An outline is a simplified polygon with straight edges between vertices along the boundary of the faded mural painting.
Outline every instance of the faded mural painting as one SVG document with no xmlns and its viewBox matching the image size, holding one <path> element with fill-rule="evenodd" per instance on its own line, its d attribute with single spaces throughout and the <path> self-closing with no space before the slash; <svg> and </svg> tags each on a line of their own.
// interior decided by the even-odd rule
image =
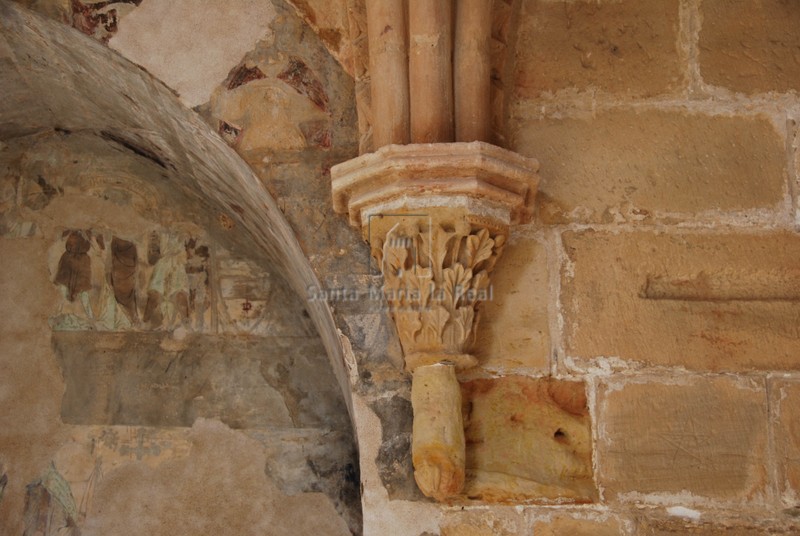
<svg viewBox="0 0 800 536">
<path fill-rule="evenodd" d="M 51 250 L 51 259 L 60 253 L 57 262 L 51 268 L 53 280 L 63 295 L 62 308 L 49 320 L 53 329 L 61 331 L 87 330 L 112 331 L 131 329 L 162 330 L 185 329 L 200 332 L 209 331 L 213 326 L 208 287 L 208 274 L 209 248 L 194 238 L 167 232 L 152 231 L 147 236 L 132 240 L 121 238 L 112 233 L 73 229 L 65 230 Z"/>
<path fill-rule="evenodd" d="M 49 250 L 49 268 L 52 281 L 62 295 L 61 304 L 48 321 L 55 331 L 176 331 L 183 333 L 246 333 L 265 336 L 278 335 L 285 330 L 268 306 L 271 297 L 280 300 L 281 289 L 272 284 L 270 274 L 249 262 L 235 258 L 219 248 L 212 257 L 212 249 L 207 238 L 171 230 L 157 229 L 140 236 L 123 238 L 110 231 L 86 229 L 65 229 Z M 216 285 L 211 285 L 212 264 L 216 274 Z"/>
</svg>

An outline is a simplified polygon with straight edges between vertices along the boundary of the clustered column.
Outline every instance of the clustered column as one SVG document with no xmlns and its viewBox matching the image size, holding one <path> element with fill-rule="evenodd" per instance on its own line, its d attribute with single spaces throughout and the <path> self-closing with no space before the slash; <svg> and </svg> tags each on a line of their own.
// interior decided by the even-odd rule
<svg viewBox="0 0 800 536">
<path fill-rule="evenodd" d="M 491 0 L 366 0 L 367 11 L 373 122 L 373 140 L 375 149 L 391 144 L 420 143 L 446 143 L 456 141 L 488 141 L 490 129 L 490 73 Z"/>
<path fill-rule="evenodd" d="M 510 224 L 528 221 L 538 182 L 538 162 L 488 144 L 490 133 L 490 66 L 491 0 L 366 0 L 372 109 L 372 135 L 375 151 L 331 168 L 334 210 L 349 214 L 351 224 L 360 227 L 384 276 L 384 292 L 397 328 L 408 372 L 412 375 L 412 406 L 414 413 L 412 452 L 416 483 L 424 494 L 444 502 L 460 494 L 465 482 L 465 445 L 458 372 L 478 364 L 469 351 L 475 339 L 481 301 L 491 295 L 490 275 L 506 241 Z"/>
</svg>

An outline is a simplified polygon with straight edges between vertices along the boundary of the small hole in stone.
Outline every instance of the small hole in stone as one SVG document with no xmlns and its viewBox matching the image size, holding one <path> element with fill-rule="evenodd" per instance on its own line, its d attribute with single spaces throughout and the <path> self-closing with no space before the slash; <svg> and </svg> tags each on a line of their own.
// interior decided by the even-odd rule
<svg viewBox="0 0 800 536">
<path fill-rule="evenodd" d="M 553 436 L 555 440 L 556 441 L 560 443 L 565 444 L 569 442 L 568 437 L 566 433 L 563 429 L 559 428 L 555 432 Z"/>
</svg>

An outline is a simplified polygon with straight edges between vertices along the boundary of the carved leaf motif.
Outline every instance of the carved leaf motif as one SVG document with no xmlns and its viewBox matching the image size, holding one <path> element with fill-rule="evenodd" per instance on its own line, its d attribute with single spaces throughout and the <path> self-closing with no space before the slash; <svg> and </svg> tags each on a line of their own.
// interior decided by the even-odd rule
<svg viewBox="0 0 800 536">
<path fill-rule="evenodd" d="M 421 314 L 422 320 L 422 332 L 420 335 L 420 342 L 426 346 L 441 344 L 443 331 L 450 315 L 444 307 L 440 306 L 425 309 Z"/>
<path fill-rule="evenodd" d="M 448 324 L 443 337 L 444 343 L 449 346 L 460 349 L 458 351 L 464 351 L 473 328 L 474 310 L 471 305 L 463 307 L 459 307 L 454 313 L 451 320 Z"/>
<path fill-rule="evenodd" d="M 443 289 L 446 296 L 445 307 L 451 311 L 455 309 L 456 303 L 460 301 L 468 288 L 469 288 L 472 277 L 472 273 L 470 269 L 466 269 L 460 264 L 455 264 L 452 268 L 448 268 L 443 271 Z"/>
<path fill-rule="evenodd" d="M 372 257 L 376 260 L 378 266 L 381 267 L 383 266 L 383 253 L 384 241 L 379 238 L 375 238 L 371 243 L 371 253 Z"/>
<path fill-rule="evenodd" d="M 491 257 L 494 244 L 494 240 L 490 238 L 489 233 L 487 229 L 480 229 L 477 233 L 467 237 L 467 246 L 465 252 L 465 265 L 472 269 L 483 261 L 487 260 Z"/>
<path fill-rule="evenodd" d="M 498 260 L 502 254 L 506 241 L 506 236 L 501 234 L 494 237 L 494 254 L 490 258 L 485 261 L 481 267 L 484 270 L 488 273 L 491 273 L 495 266 Z"/>
<path fill-rule="evenodd" d="M 411 351 L 416 342 L 416 337 L 422 326 L 420 319 L 420 313 L 416 311 L 404 310 L 394 311 L 395 321 L 401 341 L 402 346 L 406 352 Z"/>
<path fill-rule="evenodd" d="M 427 307 L 433 288 L 431 268 L 426 268 L 416 267 L 415 270 L 406 272 L 405 279 L 408 287 L 409 295 L 414 294 L 419 297 L 417 304 L 420 309 Z"/>
<path fill-rule="evenodd" d="M 392 246 L 390 240 L 388 240 L 384 248 L 384 256 L 383 273 L 386 274 L 398 275 L 402 273 L 408 254 L 408 250 L 403 247 Z"/>
<path fill-rule="evenodd" d="M 455 233 L 445 231 L 441 226 L 434 226 L 427 232 L 422 232 L 421 235 L 422 250 L 419 256 L 428 259 L 427 266 L 431 266 L 435 281 L 441 281 L 442 275 L 442 269 L 446 264 L 446 259 L 450 243 Z"/>
</svg>

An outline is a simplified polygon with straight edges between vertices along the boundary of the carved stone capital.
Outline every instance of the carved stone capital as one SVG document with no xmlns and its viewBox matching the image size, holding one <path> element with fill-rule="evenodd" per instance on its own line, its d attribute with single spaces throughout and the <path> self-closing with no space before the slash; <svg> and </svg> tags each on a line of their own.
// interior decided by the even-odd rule
<svg viewBox="0 0 800 536">
<path fill-rule="evenodd" d="M 476 336 L 480 303 L 493 298 L 490 276 L 505 246 L 510 225 L 530 221 L 538 180 L 538 162 L 482 142 L 388 146 L 331 168 L 334 209 L 348 214 L 351 224 L 360 228 L 384 277 L 383 292 L 391 308 L 405 357 L 406 369 L 412 373 L 412 404 L 414 411 L 412 454 L 417 484 L 425 495 L 443 501 L 459 494 L 465 482 L 465 449 L 460 390 L 455 370 L 470 368 L 478 361 L 469 351 Z"/>
<path fill-rule="evenodd" d="M 506 233 L 470 224 L 464 214 L 461 218 L 421 217 L 418 221 L 402 219 L 391 228 L 383 238 L 373 238 L 372 252 L 384 276 L 384 293 L 392 311 L 409 371 L 413 371 L 417 366 L 449 361 L 461 369 L 473 366 L 478 362 L 469 352 L 475 337 L 480 302 L 491 299 L 493 292 L 490 282 L 490 274 L 505 244 Z"/>
<path fill-rule="evenodd" d="M 480 302 L 492 298 L 490 275 L 507 239 L 509 225 L 530 220 L 538 179 L 538 162 L 483 142 L 436 144 L 392 145 L 333 167 L 331 171 L 335 211 L 348 213 L 352 225 L 360 227 L 385 278 L 384 291 L 396 323 L 409 372 L 418 366 L 448 361 L 460 369 L 474 366 L 478 361 L 468 352 L 475 338 Z"/>
</svg>

